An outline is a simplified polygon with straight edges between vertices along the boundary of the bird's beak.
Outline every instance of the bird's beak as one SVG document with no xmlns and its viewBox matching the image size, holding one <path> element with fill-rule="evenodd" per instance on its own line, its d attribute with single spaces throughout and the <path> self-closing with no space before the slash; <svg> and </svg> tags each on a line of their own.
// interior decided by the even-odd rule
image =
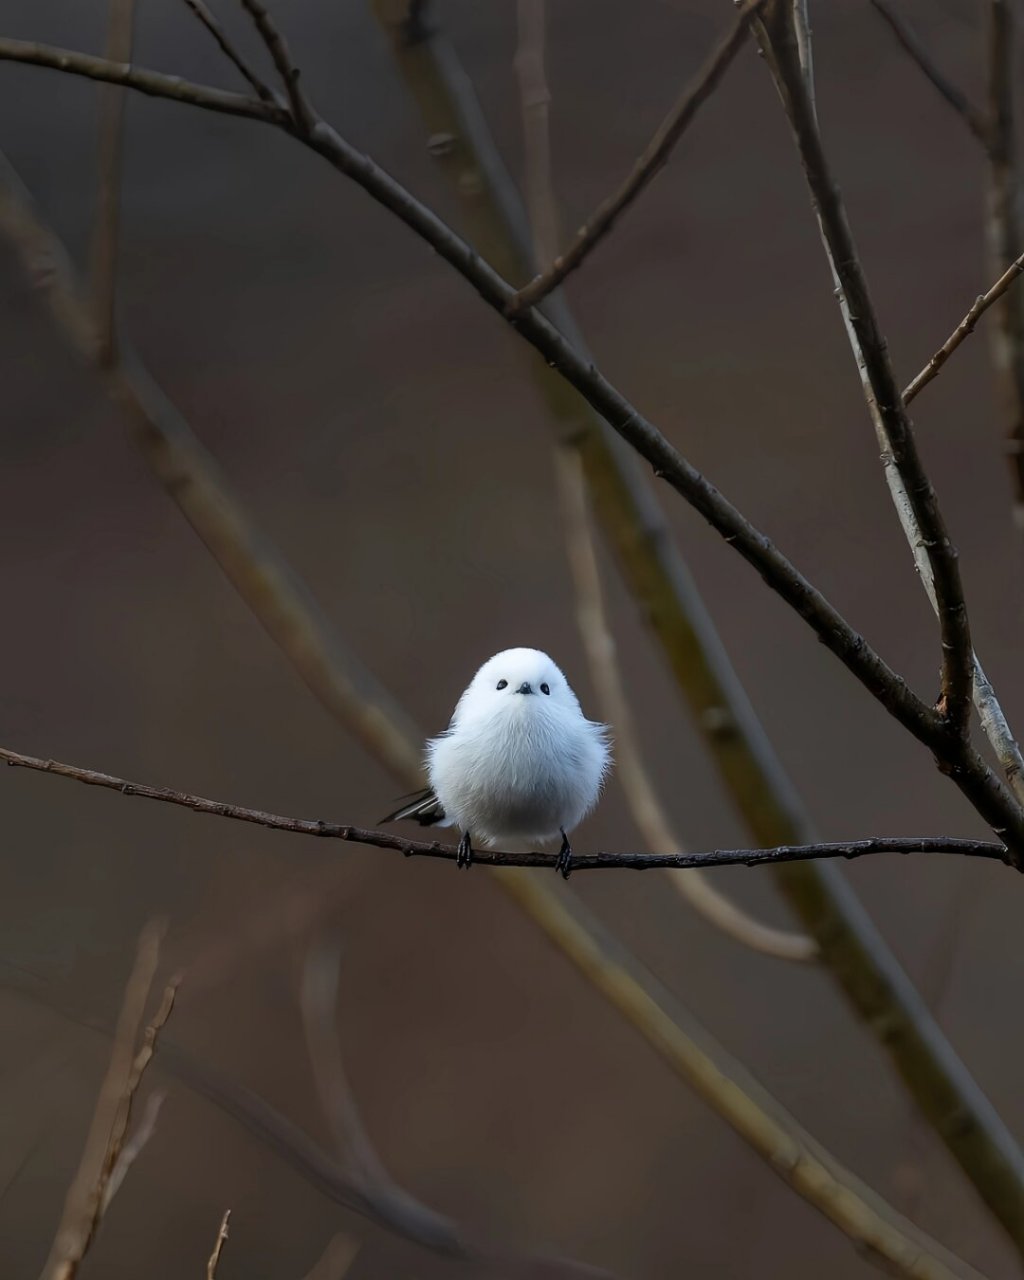
<svg viewBox="0 0 1024 1280">
<path fill-rule="evenodd" d="M 533 690 L 529 683 L 524 681 L 515 692 L 521 694 L 532 694 Z"/>
</svg>

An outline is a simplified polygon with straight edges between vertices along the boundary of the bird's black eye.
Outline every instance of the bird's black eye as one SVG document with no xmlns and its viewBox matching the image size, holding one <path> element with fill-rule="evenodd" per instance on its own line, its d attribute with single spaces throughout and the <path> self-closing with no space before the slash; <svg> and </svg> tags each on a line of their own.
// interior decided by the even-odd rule
<svg viewBox="0 0 1024 1280">
<path fill-rule="evenodd" d="M 546 695 L 550 695 L 550 689 L 547 683 L 542 683 L 540 686 L 541 692 Z"/>
<path fill-rule="evenodd" d="M 502 690 L 506 688 L 508 683 L 506 679 L 501 679 L 496 686 L 498 691 Z"/>
</svg>

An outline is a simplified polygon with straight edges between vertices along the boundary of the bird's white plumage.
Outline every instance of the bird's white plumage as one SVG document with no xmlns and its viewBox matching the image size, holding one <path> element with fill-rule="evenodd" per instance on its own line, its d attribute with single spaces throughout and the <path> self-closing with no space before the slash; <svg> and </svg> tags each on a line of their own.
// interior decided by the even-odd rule
<svg viewBox="0 0 1024 1280">
<path fill-rule="evenodd" d="M 576 697 L 560 669 L 545 653 L 528 647 L 502 651 L 483 664 L 459 700 L 448 730 L 427 744 L 427 765 L 431 787 L 444 810 L 446 823 L 455 823 L 477 843 L 490 845 L 508 841 L 543 842 L 574 828 L 596 804 L 610 760 L 606 726 L 586 720 Z"/>
</svg>

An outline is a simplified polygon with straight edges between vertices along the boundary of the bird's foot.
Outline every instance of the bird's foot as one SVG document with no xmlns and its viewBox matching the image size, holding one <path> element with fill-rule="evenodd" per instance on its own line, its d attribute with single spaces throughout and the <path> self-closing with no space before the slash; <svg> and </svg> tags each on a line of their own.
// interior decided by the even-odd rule
<svg viewBox="0 0 1024 1280">
<path fill-rule="evenodd" d="M 567 835 L 564 829 L 560 829 L 562 837 L 562 844 L 558 854 L 555 866 L 556 872 L 561 874 L 564 879 L 568 880 L 572 869 L 572 849 Z"/>
<path fill-rule="evenodd" d="M 469 831 L 463 833 L 458 846 L 457 853 L 456 863 L 458 870 L 467 869 L 471 866 L 473 859 L 473 850 Z"/>
</svg>

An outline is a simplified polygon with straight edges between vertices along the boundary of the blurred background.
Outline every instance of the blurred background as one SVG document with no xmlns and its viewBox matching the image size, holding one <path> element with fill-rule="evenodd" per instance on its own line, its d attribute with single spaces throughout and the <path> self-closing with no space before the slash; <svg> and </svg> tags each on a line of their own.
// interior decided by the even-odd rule
<svg viewBox="0 0 1024 1280">
<path fill-rule="evenodd" d="M 239 826 L 13 769 L 0 775 L 0 1274 L 37 1275 L 53 1237 L 110 1049 L 88 1022 L 113 1023 L 143 923 L 168 918 L 160 971 L 186 974 L 167 1037 L 254 1091 L 326 1143 L 296 1001 L 304 950 L 324 928 L 341 939 L 338 1027 L 355 1098 L 384 1164 L 417 1197 L 491 1239 L 568 1254 L 630 1277 L 862 1276 L 871 1265 L 740 1142 L 504 898 L 486 873 Z M 547 414 L 521 343 L 425 245 L 314 156 L 264 127 L 136 96 L 127 100 L 119 286 L 122 329 L 342 635 L 426 733 L 441 730 L 472 671 L 493 651 L 520 643 L 549 650 L 597 716 L 576 624 Z M 6 747 L 261 808 L 372 826 L 402 789 L 315 702 L 152 476 L 96 375 L 76 358 L 8 246 L 0 242 L 0 582 L 0 741 Z M 810 577 L 925 698 L 937 691 L 937 636 L 889 498 L 793 147 L 766 71 L 746 48 L 661 175 L 567 288 L 599 366 Z M 1014 1255 L 823 971 L 755 956 L 697 919 L 661 874 L 576 876 L 571 887 L 813 1134 L 921 1225 L 992 1275 L 1011 1273 Z M 814 5 L 819 112 L 899 376 L 906 382 L 990 281 L 983 234 L 985 176 L 980 148 L 900 52 L 867 3 Z M 664 509 L 756 708 L 825 839 L 904 834 L 984 835 L 982 823 L 913 742 L 699 518 L 664 488 Z M 200 1275 L 224 1208 L 234 1211 L 220 1276 L 303 1277 L 336 1231 L 362 1246 L 349 1274 L 361 1280 L 473 1272 L 375 1228 L 322 1197 L 242 1128 L 160 1069 L 159 1055 L 148 1081 L 169 1091 L 157 1128 L 106 1217 L 86 1271 L 112 1278 Z M 1012 1132 L 1024 1135 L 1019 885 L 1003 867 L 926 858 L 859 861 L 846 874 Z M 729 18 L 723 0 L 550 0 L 547 47 L 555 188 L 570 229 L 618 182 Z M 1021 567 L 985 335 L 979 331 L 914 407 L 920 444 L 960 551 L 976 640 L 1011 721 L 1023 715 Z M 275 9 L 322 114 L 458 227 L 464 212 L 427 148 L 427 130 L 369 3 L 282 0 Z M 7 62 L 0 69 L 0 145 L 79 264 L 86 260 L 96 191 L 97 86 Z M 683 839 L 694 849 L 747 842 L 654 644 L 604 555 L 614 633 L 651 768 Z M 514 1 L 437 0 L 435 12 L 466 66 L 510 171 L 523 174 Z M 141 64 L 234 88 L 232 73 L 183 3 L 138 0 L 136 58 Z M 966 0 L 901 5 L 948 74 L 981 100 L 982 6 Z M 104 48 L 105 3 L 1 0 L 1 33 L 96 52 Z M 793 923 L 766 869 L 715 872 L 715 883 L 767 922 Z M 576 849 L 642 848 L 615 779 Z M 254 49 L 232 5 L 220 15 Z"/>
</svg>

